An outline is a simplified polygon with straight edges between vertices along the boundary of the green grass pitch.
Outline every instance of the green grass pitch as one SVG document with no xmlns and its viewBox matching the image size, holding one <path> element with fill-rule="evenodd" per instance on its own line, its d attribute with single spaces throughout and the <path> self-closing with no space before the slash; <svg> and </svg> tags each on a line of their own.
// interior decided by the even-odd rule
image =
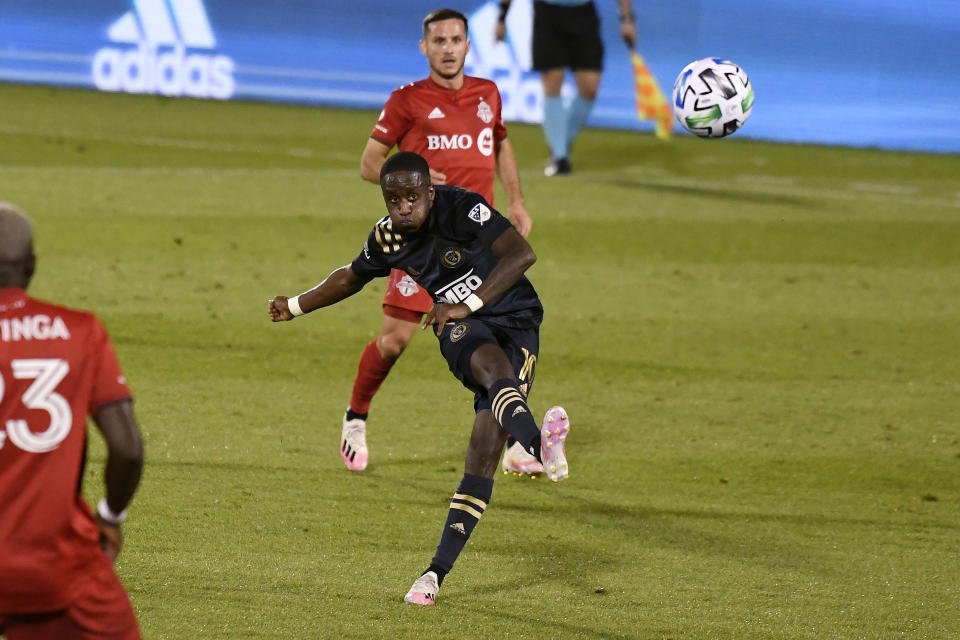
<svg viewBox="0 0 960 640">
<path fill-rule="evenodd" d="M 709 142 L 684 136 L 663 145 L 650 134 L 589 130 L 577 141 L 571 178 L 544 179 L 545 147 L 539 127 L 511 125 L 539 260 L 529 274 L 545 305 L 541 355 L 531 405 L 538 414 L 557 402 L 571 413 L 570 479 L 561 485 L 498 475 L 491 505 L 431 609 L 404 605 L 401 597 L 431 557 L 463 465 L 472 398 L 450 375 L 430 334 L 418 335 L 375 399 L 369 429 L 371 465 L 363 475 L 346 472 L 337 454 L 340 424 L 360 351 L 378 330 L 382 280 L 337 306 L 281 326 L 267 321 L 266 298 L 303 291 L 354 257 L 384 207 L 377 188 L 359 179 L 359 158 L 376 113 L 262 104 L 196 102 L 0 84 L 0 198 L 25 208 L 35 220 L 39 263 L 32 294 L 97 311 L 107 324 L 133 388 L 148 461 L 118 566 L 148 638 L 353 638 L 948 639 L 960 629 L 960 157 L 762 143 L 742 137 Z M 103 441 L 93 434 L 84 492 L 93 500 L 102 496 Z"/>
</svg>

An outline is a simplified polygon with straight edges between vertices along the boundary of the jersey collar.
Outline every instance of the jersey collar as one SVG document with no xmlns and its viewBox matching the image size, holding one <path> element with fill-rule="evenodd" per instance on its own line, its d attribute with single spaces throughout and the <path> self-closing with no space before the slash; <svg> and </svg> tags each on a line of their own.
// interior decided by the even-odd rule
<svg viewBox="0 0 960 640">
<path fill-rule="evenodd" d="M 458 92 L 465 88 L 467 83 L 467 76 L 465 75 L 462 83 L 460 88 L 456 89 L 449 88 L 439 84 L 431 76 L 427 76 L 426 81 L 431 88 L 442 91 L 454 93 Z"/>
</svg>

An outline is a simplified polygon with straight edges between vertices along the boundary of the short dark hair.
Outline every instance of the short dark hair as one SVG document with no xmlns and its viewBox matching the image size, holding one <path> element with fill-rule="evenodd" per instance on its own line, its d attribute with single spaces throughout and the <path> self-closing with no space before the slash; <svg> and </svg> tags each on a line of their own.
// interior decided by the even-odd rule
<svg viewBox="0 0 960 640">
<path fill-rule="evenodd" d="M 402 172 L 410 172 L 419 174 L 425 177 L 425 185 L 431 184 L 430 179 L 430 171 L 428 163 L 425 158 L 416 153 L 407 151 L 401 151 L 388 158 L 382 166 L 379 179 L 382 188 L 386 176 L 393 173 Z"/>
<path fill-rule="evenodd" d="M 422 24 L 424 38 L 428 33 L 428 28 L 431 23 L 444 20 L 455 19 L 463 21 L 465 33 L 469 33 L 468 26 L 468 20 L 466 16 L 460 12 L 452 9 L 439 9 L 428 14 L 424 19 Z"/>
</svg>

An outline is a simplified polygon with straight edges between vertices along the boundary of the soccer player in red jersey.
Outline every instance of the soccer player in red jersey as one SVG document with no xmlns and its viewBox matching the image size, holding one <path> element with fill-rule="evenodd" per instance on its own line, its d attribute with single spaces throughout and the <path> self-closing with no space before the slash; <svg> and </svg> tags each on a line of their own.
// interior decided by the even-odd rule
<svg viewBox="0 0 960 640">
<path fill-rule="evenodd" d="M 130 393 L 102 323 L 92 314 L 36 300 L 25 293 L 35 268 L 32 227 L 26 217 L 13 206 L 0 203 L 0 634 L 10 640 L 137 639 L 141 637 L 130 601 L 112 566 L 122 546 L 121 522 L 140 479 L 143 458 L 141 434 L 132 412 Z M 106 495 L 93 514 L 80 492 L 86 449 L 86 419 L 91 415 L 107 442 Z"/>
<path fill-rule="evenodd" d="M 395 90 L 388 100 L 362 155 L 361 174 L 364 179 L 379 184 L 380 171 L 391 149 L 416 152 L 426 158 L 430 165 L 432 183 L 456 185 L 480 194 L 492 205 L 495 174 L 499 176 L 508 198 L 508 217 L 523 237 L 528 235 L 532 224 L 523 200 L 515 155 L 501 117 L 501 97 L 494 82 L 464 75 L 464 63 L 469 47 L 467 18 L 456 10 L 442 9 L 431 13 L 424 20 L 420 50 L 429 62 L 430 73 L 428 77 Z M 383 319 L 379 335 L 367 345 L 362 353 L 348 408 L 344 417 L 340 452 L 347 469 L 361 471 L 367 467 L 366 421 L 372 399 L 394 364 L 412 339 L 422 315 L 432 309 L 432 299 L 407 272 L 392 270 L 383 302 Z M 542 473 L 542 465 L 514 442 L 504 456 L 504 470 L 519 473 Z"/>
</svg>

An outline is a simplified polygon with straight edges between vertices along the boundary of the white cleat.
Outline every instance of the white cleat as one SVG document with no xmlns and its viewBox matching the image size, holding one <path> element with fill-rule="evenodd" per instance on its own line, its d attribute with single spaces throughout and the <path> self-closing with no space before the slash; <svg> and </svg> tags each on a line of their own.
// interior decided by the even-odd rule
<svg viewBox="0 0 960 640">
<path fill-rule="evenodd" d="M 541 458 L 548 477 L 555 482 L 560 482 L 568 477 L 569 471 L 565 453 L 565 441 L 570 429 L 569 419 L 565 410 L 560 406 L 553 406 L 546 412 L 541 429 Z"/>
<path fill-rule="evenodd" d="M 341 458 L 348 469 L 357 472 L 362 471 L 368 466 L 368 450 L 365 438 L 366 425 L 364 420 L 356 419 L 348 421 L 345 414 L 343 420 L 342 437 L 340 451 Z"/>
<path fill-rule="evenodd" d="M 438 578 L 435 572 L 429 571 L 416 580 L 404 598 L 406 603 L 428 606 L 435 604 L 436 595 L 439 589 Z"/>
<path fill-rule="evenodd" d="M 502 467 L 504 474 L 515 474 L 519 476 L 527 475 L 533 478 L 544 472 L 544 467 L 535 457 L 526 451 L 520 443 L 515 441 L 513 445 L 507 449 L 503 456 Z"/>
</svg>

